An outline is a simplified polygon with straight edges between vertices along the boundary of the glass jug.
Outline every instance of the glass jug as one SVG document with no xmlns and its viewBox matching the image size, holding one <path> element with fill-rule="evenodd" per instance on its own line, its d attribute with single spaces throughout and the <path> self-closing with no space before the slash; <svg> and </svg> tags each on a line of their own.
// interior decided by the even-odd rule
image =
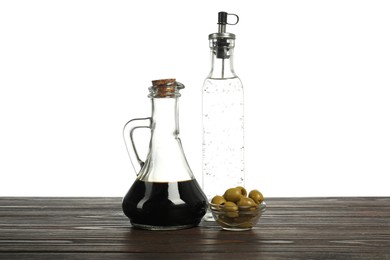
<svg viewBox="0 0 390 260">
<path fill-rule="evenodd" d="M 153 86 L 149 88 L 150 93 L 148 97 L 152 100 L 152 117 L 132 119 L 124 126 L 124 137 L 128 152 L 137 176 L 136 180 L 124 198 L 122 204 L 123 211 L 130 220 L 132 227 L 153 230 L 174 230 L 197 226 L 206 212 L 208 204 L 207 200 L 192 172 L 185 157 L 179 136 L 178 105 L 179 91 L 185 87 L 174 79 L 152 81 Z M 149 151 L 145 163 L 140 159 L 133 140 L 133 131 L 139 128 L 149 128 L 151 132 Z"/>
</svg>

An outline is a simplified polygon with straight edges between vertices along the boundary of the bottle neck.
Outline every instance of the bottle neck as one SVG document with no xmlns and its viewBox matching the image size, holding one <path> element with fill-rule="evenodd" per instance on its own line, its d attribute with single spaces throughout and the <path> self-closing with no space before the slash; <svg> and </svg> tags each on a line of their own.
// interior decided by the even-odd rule
<svg viewBox="0 0 390 260">
<path fill-rule="evenodd" d="M 158 138 L 162 140 L 169 138 L 176 138 L 179 134 L 178 109 L 178 98 L 172 98 L 151 98 L 152 104 L 152 130 L 153 134 L 152 139 Z"/>
<path fill-rule="evenodd" d="M 193 174 L 189 166 L 185 157 L 179 136 L 178 97 L 171 97 L 169 98 L 152 98 L 152 114 L 151 137 L 149 148 L 149 152 L 144 166 L 141 170 L 138 178 L 143 181 L 160 182 L 173 182 L 190 180 L 194 178 Z"/>
<path fill-rule="evenodd" d="M 226 79 L 233 78 L 237 77 L 234 70 L 234 40 L 230 39 L 226 42 L 221 43 L 217 40 L 213 39 L 214 40 L 210 40 L 210 46 L 211 66 L 211 70 L 207 78 L 218 79 Z"/>
</svg>

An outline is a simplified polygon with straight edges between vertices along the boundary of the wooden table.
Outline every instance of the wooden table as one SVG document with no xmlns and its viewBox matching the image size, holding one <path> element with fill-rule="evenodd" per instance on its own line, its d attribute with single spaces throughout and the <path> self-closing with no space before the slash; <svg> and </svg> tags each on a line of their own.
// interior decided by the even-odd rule
<svg viewBox="0 0 390 260">
<path fill-rule="evenodd" d="M 252 231 L 237 232 L 221 231 L 215 222 L 202 222 L 199 227 L 177 231 L 148 231 L 132 229 L 128 220 L 121 211 L 121 198 L 52 198 L 2 197 L 0 201 L 0 259 L 174 259 L 344 259 L 390 259 L 390 197 L 352 198 L 267 198 L 267 210 L 256 227 Z"/>
</svg>

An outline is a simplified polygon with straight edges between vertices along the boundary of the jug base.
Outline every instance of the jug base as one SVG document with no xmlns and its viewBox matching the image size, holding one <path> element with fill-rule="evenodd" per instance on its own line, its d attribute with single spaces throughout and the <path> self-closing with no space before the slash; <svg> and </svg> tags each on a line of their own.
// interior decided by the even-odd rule
<svg viewBox="0 0 390 260">
<path fill-rule="evenodd" d="M 159 226 L 151 225 L 139 224 L 130 222 L 133 227 L 138 229 L 153 230 L 175 230 L 186 229 L 198 226 L 199 223 L 195 224 L 182 225 L 170 226 Z"/>
</svg>

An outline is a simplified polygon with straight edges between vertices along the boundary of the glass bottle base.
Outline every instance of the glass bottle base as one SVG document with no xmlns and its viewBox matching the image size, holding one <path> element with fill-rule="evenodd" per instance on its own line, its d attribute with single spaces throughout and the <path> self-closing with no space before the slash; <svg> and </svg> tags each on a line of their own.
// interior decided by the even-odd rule
<svg viewBox="0 0 390 260">
<path fill-rule="evenodd" d="M 215 221 L 215 219 L 214 219 L 211 211 L 209 210 L 211 209 L 208 209 L 202 220 L 205 221 L 209 222 L 211 221 Z"/>
<path fill-rule="evenodd" d="M 198 226 L 198 224 L 181 225 L 173 226 L 159 226 L 140 224 L 130 222 L 133 227 L 138 229 L 153 230 L 175 230 L 186 229 Z"/>
</svg>

